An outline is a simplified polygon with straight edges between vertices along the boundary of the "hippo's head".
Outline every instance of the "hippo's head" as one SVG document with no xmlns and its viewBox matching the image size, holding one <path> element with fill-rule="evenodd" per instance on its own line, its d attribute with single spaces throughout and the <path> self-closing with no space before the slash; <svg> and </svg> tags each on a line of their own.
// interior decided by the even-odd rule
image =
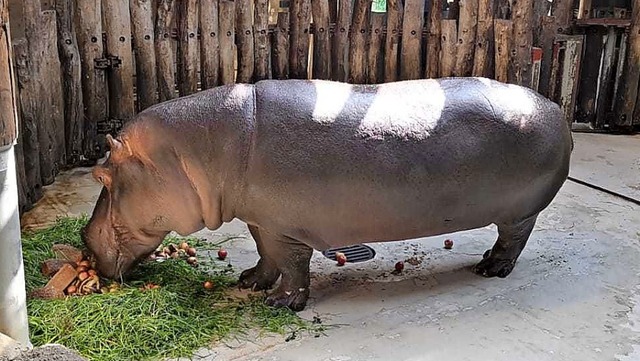
<svg viewBox="0 0 640 361">
<path fill-rule="evenodd" d="M 198 206 L 194 207 L 199 201 L 188 179 L 181 170 L 180 164 L 172 148 L 148 144 L 141 146 L 142 140 L 129 134 L 129 138 L 123 137 L 117 139 L 107 136 L 110 153 L 109 157 L 105 163 L 94 168 L 93 176 L 103 187 L 89 222 L 82 232 L 83 241 L 94 257 L 97 269 L 102 276 L 110 278 L 117 278 L 122 276 L 140 261 L 149 256 L 169 232 L 174 230 L 181 234 L 193 232 L 201 227 L 201 216 L 197 214 Z"/>
</svg>

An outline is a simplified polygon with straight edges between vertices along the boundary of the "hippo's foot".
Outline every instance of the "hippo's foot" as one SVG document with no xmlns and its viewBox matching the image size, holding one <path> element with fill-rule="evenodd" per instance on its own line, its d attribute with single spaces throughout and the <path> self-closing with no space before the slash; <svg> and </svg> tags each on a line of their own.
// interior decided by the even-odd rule
<svg viewBox="0 0 640 361">
<path fill-rule="evenodd" d="M 474 272 L 482 276 L 487 277 L 495 277 L 504 278 L 508 276 L 512 271 L 515 266 L 516 260 L 514 259 L 500 259 L 491 257 L 491 250 L 487 250 L 483 256 L 483 260 L 478 263 L 473 269 Z"/>
<path fill-rule="evenodd" d="M 513 223 L 504 223 L 498 224 L 498 239 L 492 249 L 486 251 L 483 256 L 483 260 L 478 263 L 473 269 L 474 272 L 485 277 L 494 277 L 505 278 L 511 273 L 515 266 L 516 262 L 525 246 L 533 229 L 537 218 L 537 214 Z"/>
<path fill-rule="evenodd" d="M 309 291 L 308 287 L 290 290 L 284 287 L 278 287 L 272 294 L 267 297 L 265 301 L 267 305 L 279 308 L 280 307 L 287 307 L 295 312 L 302 311 L 306 306 L 309 295 Z"/>
<path fill-rule="evenodd" d="M 254 291 L 258 291 L 271 289 L 280 276 L 280 271 L 275 266 L 269 267 L 266 262 L 261 259 L 255 267 L 243 271 L 239 277 L 239 287 L 243 289 L 250 289 Z"/>
</svg>

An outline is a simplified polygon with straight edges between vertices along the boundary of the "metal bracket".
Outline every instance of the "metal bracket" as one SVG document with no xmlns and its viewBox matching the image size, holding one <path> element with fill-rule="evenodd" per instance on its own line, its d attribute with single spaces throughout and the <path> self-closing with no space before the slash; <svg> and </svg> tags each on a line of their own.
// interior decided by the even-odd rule
<svg viewBox="0 0 640 361">
<path fill-rule="evenodd" d="M 98 58 L 94 59 L 94 66 L 96 69 L 100 69 L 119 68 L 122 63 L 122 60 L 117 56 L 110 55 L 105 58 Z"/>
<path fill-rule="evenodd" d="M 107 134 L 111 134 L 113 135 L 118 133 L 123 125 L 123 121 L 120 119 L 116 119 L 112 118 L 97 123 L 97 133 L 106 135 Z"/>
</svg>

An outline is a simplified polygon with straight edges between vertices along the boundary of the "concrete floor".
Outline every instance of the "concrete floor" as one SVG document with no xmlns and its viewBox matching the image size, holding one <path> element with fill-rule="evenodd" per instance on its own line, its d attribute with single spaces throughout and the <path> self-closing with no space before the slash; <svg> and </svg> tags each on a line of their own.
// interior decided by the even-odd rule
<svg viewBox="0 0 640 361">
<path fill-rule="evenodd" d="M 496 239 L 495 227 L 410 241 L 370 245 L 377 251 L 377 257 L 369 262 L 338 267 L 317 252 L 312 259 L 312 298 L 301 316 L 308 318 L 319 316 L 325 324 L 339 325 L 318 338 L 303 334 L 288 343 L 281 336 L 240 340 L 200 351 L 195 359 L 220 360 L 493 360 L 581 360 L 640 360 L 640 236 L 640 206 L 568 181 L 553 203 L 542 213 L 532 236 L 512 274 L 505 279 L 485 279 L 469 271 Z M 576 146 L 573 157 L 571 176 L 640 199 L 640 137 L 587 134 L 575 134 Z M 46 225 L 61 214 L 90 213 L 99 191 L 85 168 L 60 176 L 37 207 L 22 219 L 26 228 Z M 228 235 L 242 234 L 246 237 L 229 245 L 229 260 L 239 271 L 254 264 L 257 259 L 254 244 L 244 223 L 235 220 L 214 232 L 200 231 L 199 236 L 215 239 Z M 391 275 L 395 262 L 414 257 L 416 265 L 406 264 L 402 275 Z M 456 245 L 449 251 L 442 248 L 444 238 L 452 238 Z"/>
</svg>

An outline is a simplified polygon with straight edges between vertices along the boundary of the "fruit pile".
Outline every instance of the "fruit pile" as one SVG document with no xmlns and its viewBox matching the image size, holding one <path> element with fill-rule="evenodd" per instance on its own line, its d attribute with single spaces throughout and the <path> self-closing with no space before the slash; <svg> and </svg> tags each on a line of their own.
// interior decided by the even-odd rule
<svg viewBox="0 0 640 361">
<path fill-rule="evenodd" d="M 196 256 L 197 252 L 195 248 L 190 246 L 185 240 L 177 246 L 173 243 L 166 246 L 161 245 L 157 248 L 155 252 L 148 257 L 152 260 L 162 260 L 170 258 L 175 259 L 185 259 L 187 263 L 193 266 L 197 266 L 198 260 Z"/>
</svg>

